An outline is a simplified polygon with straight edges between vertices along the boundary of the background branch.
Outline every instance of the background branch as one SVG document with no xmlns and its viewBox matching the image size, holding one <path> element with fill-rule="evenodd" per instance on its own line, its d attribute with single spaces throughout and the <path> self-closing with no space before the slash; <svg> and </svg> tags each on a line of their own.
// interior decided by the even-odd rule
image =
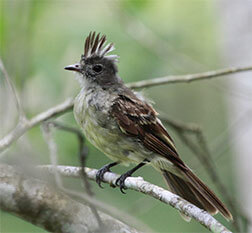
<svg viewBox="0 0 252 233">
<path fill-rule="evenodd" d="M 11 78 L 10 78 L 8 73 L 5 67 L 1 58 L 0 59 L 0 71 L 2 72 L 5 79 L 14 97 L 15 102 L 19 115 L 19 121 L 25 121 L 26 119 L 25 113 L 24 113 L 21 102 L 16 89 L 12 82 Z"/>
<path fill-rule="evenodd" d="M 4 151 L 9 146 L 20 137 L 27 131 L 33 127 L 36 126 L 42 122 L 47 120 L 64 113 L 72 109 L 73 105 L 73 98 L 68 98 L 68 99 L 64 101 L 64 102 L 53 107 L 39 114 L 28 120 L 20 122 L 17 125 L 13 130 L 0 140 L 0 152 Z"/>
<path fill-rule="evenodd" d="M 81 174 L 82 172 L 83 183 L 85 190 L 89 196 L 93 196 L 94 194 L 88 181 L 86 175 L 84 168 L 86 167 L 86 162 L 88 154 L 88 148 L 85 144 L 85 140 L 86 141 L 84 136 L 80 129 L 68 126 L 60 122 L 54 121 L 50 121 L 46 122 L 47 125 L 52 126 L 57 129 L 70 133 L 76 136 L 78 140 L 79 146 L 79 156 L 81 167 L 83 168 Z"/>
<path fill-rule="evenodd" d="M 187 83 L 200 80 L 209 79 L 225 75 L 237 73 L 239 72 L 250 71 L 252 70 L 252 66 L 245 66 L 243 67 L 236 67 L 223 69 L 211 71 L 201 73 L 182 75 L 172 75 L 148 80 L 144 80 L 132 83 L 131 82 L 128 86 L 131 88 L 138 88 L 151 87 L 164 84 L 179 83 Z"/>
<path fill-rule="evenodd" d="M 88 233 L 97 231 L 99 227 L 95 218 L 92 214 L 89 207 L 73 200 L 64 194 L 56 190 L 41 180 L 26 177 L 21 173 L 12 167 L 4 164 L 0 164 L 0 205 L 1 209 L 12 213 L 50 232 L 75 233 Z M 106 214 L 99 211 L 99 214 L 103 222 L 103 228 L 100 232 L 112 232 L 116 233 L 121 232 L 128 232 L 135 233 L 140 232 L 135 229 Z"/>
<path fill-rule="evenodd" d="M 44 137 L 44 139 L 47 143 L 50 155 L 51 164 L 55 167 L 58 165 L 58 155 L 57 151 L 58 151 L 56 143 L 53 139 L 53 137 L 52 128 L 57 127 L 68 132 L 74 133 L 77 134 L 79 139 L 80 139 L 80 144 L 79 149 L 80 157 L 84 147 L 85 149 L 84 142 L 84 138 L 81 133 L 81 132 L 76 129 L 64 126 L 62 124 L 55 122 L 46 122 L 42 124 L 42 130 Z M 81 163 L 81 168 L 82 166 L 81 173 L 82 179 L 85 186 L 84 185 L 85 190 L 89 196 L 93 196 L 94 194 L 91 189 L 91 187 L 87 179 L 86 174 L 84 169 L 85 165 Z M 89 202 L 89 206 L 91 210 L 97 221 L 100 230 L 103 226 L 103 223 L 96 208 L 96 206 Z M 59 188 L 63 188 L 64 189 L 62 180 L 56 169 L 54 170 L 54 175 L 56 183 L 57 184 Z"/>
<path fill-rule="evenodd" d="M 217 233 L 226 233 L 231 232 L 209 214 L 205 211 L 202 210 L 190 203 L 178 196 L 162 188 L 152 184 L 146 181 L 144 181 L 142 177 L 130 177 L 125 180 L 125 187 L 143 193 L 170 205 L 181 212 L 190 217 L 195 219 L 198 222 L 211 231 Z M 60 175 L 70 177 L 81 177 L 81 168 L 77 167 L 65 166 L 59 166 L 55 167 L 50 165 L 43 166 L 38 167 L 51 173 L 54 174 L 56 168 Z M 106 172 L 104 176 L 104 182 L 105 182 L 111 185 L 116 186 L 115 182 L 119 175 L 110 172 Z M 84 168 L 88 178 L 95 181 L 96 177 L 96 174 L 98 170 L 89 168 Z"/>
</svg>

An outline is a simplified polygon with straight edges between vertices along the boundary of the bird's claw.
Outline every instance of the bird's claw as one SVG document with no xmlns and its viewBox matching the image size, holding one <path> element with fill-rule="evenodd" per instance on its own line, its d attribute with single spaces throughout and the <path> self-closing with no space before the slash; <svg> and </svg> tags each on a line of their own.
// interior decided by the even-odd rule
<svg viewBox="0 0 252 233">
<path fill-rule="evenodd" d="M 127 189 L 125 185 L 125 180 L 132 175 L 128 173 L 124 173 L 126 174 L 122 174 L 116 181 L 115 183 L 118 187 L 119 186 L 120 190 L 123 194 L 127 194 L 123 191 Z"/>
<path fill-rule="evenodd" d="M 110 168 L 106 166 L 105 166 L 100 169 L 98 171 L 96 175 L 96 183 L 98 184 L 100 188 L 104 188 L 101 184 L 103 180 L 103 177 L 106 172 L 110 172 Z"/>
</svg>

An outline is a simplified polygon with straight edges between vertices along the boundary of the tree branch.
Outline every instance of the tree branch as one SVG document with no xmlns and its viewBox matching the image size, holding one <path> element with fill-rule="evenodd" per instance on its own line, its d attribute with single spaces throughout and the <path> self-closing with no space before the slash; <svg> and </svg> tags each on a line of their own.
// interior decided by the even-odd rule
<svg viewBox="0 0 252 233">
<path fill-rule="evenodd" d="M 4 151 L 9 146 L 20 137 L 27 131 L 33 127 L 39 124 L 44 121 L 52 118 L 56 116 L 64 113 L 72 109 L 73 105 L 73 98 L 68 98 L 68 99 L 64 101 L 64 102 L 49 109 L 39 114 L 28 120 L 24 121 L 20 121 L 14 129 L 4 137 L 0 140 L 0 152 Z"/>
<path fill-rule="evenodd" d="M 252 66 L 245 66 L 243 67 L 236 67 L 223 69 L 212 71 L 205 72 L 201 73 L 182 75 L 172 75 L 148 80 L 144 80 L 132 83 L 131 82 L 128 86 L 131 88 L 135 88 L 136 89 L 138 88 L 151 87 L 164 84 L 179 83 L 187 83 L 200 80 L 209 79 L 225 75 L 241 72 L 250 71 L 252 70 Z"/>
<path fill-rule="evenodd" d="M 211 231 L 217 233 L 226 233 L 231 232 L 209 214 L 205 211 L 202 210 L 190 203 L 178 196 L 162 188 L 152 184 L 146 181 L 144 181 L 142 177 L 130 177 L 125 180 L 125 186 L 130 189 L 143 193 L 170 205 L 181 212 L 190 217 L 195 219 L 198 222 Z M 59 166 L 55 167 L 50 165 L 43 166 L 39 166 L 39 168 L 47 171 L 50 173 L 54 174 L 56 168 L 60 175 L 70 177 L 80 177 L 81 168 L 77 167 L 65 166 Z M 106 172 L 104 176 L 104 182 L 108 183 L 111 185 L 116 186 L 115 182 L 119 175 L 110 172 Z M 86 173 L 88 178 L 95 181 L 96 177 L 97 169 L 85 168 Z"/>
<path fill-rule="evenodd" d="M 26 119 L 26 117 L 22 107 L 21 101 L 18 95 L 17 91 L 12 82 L 11 78 L 10 78 L 8 73 L 5 67 L 1 58 L 0 59 L 0 71 L 2 71 L 4 77 L 14 97 L 16 106 L 19 114 L 19 120 L 21 121 L 25 121 Z"/>
<path fill-rule="evenodd" d="M 81 132 L 76 129 L 64 126 L 61 124 L 56 122 L 52 123 L 48 122 L 44 122 L 42 125 L 42 130 L 44 138 L 48 146 L 49 151 L 50 153 L 50 157 L 51 163 L 55 168 L 58 164 L 58 155 L 57 151 L 58 151 L 56 143 L 53 139 L 53 137 L 52 128 L 57 126 L 59 128 L 63 130 L 67 130 L 69 132 L 73 133 L 73 132 L 81 137 L 81 145 L 79 153 L 80 153 L 80 157 L 84 147 L 83 142 L 84 144 L 84 138 L 81 133 Z M 81 167 L 83 168 L 81 171 L 82 178 L 84 185 L 85 190 L 89 196 L 93 196 L 94 194 L 91 189 L 91 187 L 87 179 L 84 169 L 85 165 L 84 163 Z M 89 202 L 89 206 L 93 214 L 96 218 L 98 224 L 100 228 L 103 226 L 103 223 L 96 208 L 96 206 Z M 63 183 L 60 176 L 57 172 L 56 169 L 54 175 L 56 183 L 57 184 L 59 188 L 63 188 Z"/>
<path fill-rule="evenodd" d="M 0 208 L 4 210 L 12 213 L 50 232 L 73 233 L 83 232 L 82 233 L 98 232 L 111 232 L 115 233 L 122 232 L 130 232 L 135 233 L 139 232 L 135 229 L 106 214 L 99 211 L 99 214 L 104 224 L 103 223 L 104 228 L 100 230 L 95 218 L 92 213 L 89 207 L 73 200 L 64 194 L 56 190 L 41 180 L 26 177 L 11 166 L 0 164 Z"/>
</svg>

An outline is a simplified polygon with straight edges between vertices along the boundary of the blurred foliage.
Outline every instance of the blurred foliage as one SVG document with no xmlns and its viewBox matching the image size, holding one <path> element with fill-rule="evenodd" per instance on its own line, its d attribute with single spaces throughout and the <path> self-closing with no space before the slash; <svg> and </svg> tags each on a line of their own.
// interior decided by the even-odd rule
<svg viewBox="0 0 252 233">
<path fill-rule="evenodd" d="M 119 72 L 125 82 L 129 82 L 172 74 L 183 74 L 221 68 L 217 44 L 218 34 L 217 21 L 215 13 L 214 2 L 209 0 L 200 1 L 196 0 L 130 0 L 120 1 L 112 0 L 108 1 L 54 0 L 50 1 L 34 0 L 0 0 L 0 53 L 13 80 L 21 96 L 26 113 L 31 116 L 59 103 L 67 97 L 77 95 L 79 88 L 78 84 L 74 79 L 72 73 L 64 71 L 63 67 L 78 61 L 83 50 L 84 39 L 90 31 L 98 31 L 106 34 L 109 41 L 113 41 L 116 45 L 116 53 L 120 55 Z M 189 85 L 184 84 L 155 87 L 144 91 L 147 96 L 156 102 L 155 107 L 165 112 L 176 119 L 187 122 L 194 122 L 202 126 L 209 142 L 213 141 L 227 126 L 224 93 L 218 89 L 218 84 L 223 84 L 223 80 L 213 80 Z M 143 195 L 128 190 L 126 195 L 122 195 L 118 189 L 113 189 L 107 186 L 102 190 L 93 183 L 93 188 L 98 198 L 119 208 L 134 216 L 142 221 L 156 232 L 207 232 L 202 226 L 195 222 L 188 223 L 183 221 L 178 213 L 170 207 Z M 59 164 L 72 165 L 79 165 L 77 154 L 77 142 L 75 137 L 63 132 L 55 132 L 55 137 L 59 150 Z M 36 158 L 39 163 L 45 164 L 49 163 L 48 149 L 41 135 L 40 127 L 36 127 L 28 132 L 27 137 L 29 142 L 30 159 Z M 139 20 L 150 29 L 160 40 L 148 48 L 134 39 L 127 31 L 131 29 L 125 20 L 130 15 L 131 25 L 138 24 Z M 1 232 L 46 232 L 9 214 L 1 212 Z M 204 170 L 200 169 L 194 155 L 179 141 L 175 134 L 171 131 L 183 159 L 189 163 L 203 179 L 213 187 Z M 0 102 L 1 112 L 0 120 L 1 136 L 14 126 L 6 123 L 5 114 L 9 113 L 8 122 L 15 122 L 15 106 L 2 98 Z M 231 151 L 226 151 L 218 157 L 218 166 L 222 178 L 230 191 L 232 185 L 229 170 L 232 165 L 230 158 Z M 93 147 L 89 143 L 90 153 L 87 166 L 98 168 L 110 161 Z M 165 186 L 161 177 L 153 168 L 147 167 L 135 173 L 156 184 Z M 18 150 L 26 151 L 22 144 L 18 143 L 7 153 L 4 162 L 15 162 Z M 80 180 L 65 179 L 66 186 L 76 189 L 81 190 Z M 72 113 L 68 113 L 59 119 L 70 125 L 76 126 Z M 158 55 L 155 47 L 161 45 L 167 47 L 167 55 Z M 119 173 L 125 172 L 127 168 L 120 166 L 112 170 Z M 218 216 L 219 221 L 227 224 L 223 218 Z M 0 91 L 5 94 L 3 85 Z"/>
</svg>

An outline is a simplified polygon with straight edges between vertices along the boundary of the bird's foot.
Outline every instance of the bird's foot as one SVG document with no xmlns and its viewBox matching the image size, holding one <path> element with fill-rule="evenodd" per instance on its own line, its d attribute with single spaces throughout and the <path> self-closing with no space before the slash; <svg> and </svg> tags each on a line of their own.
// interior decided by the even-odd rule
<svg viewBox="0 0 252 233">
<path fill-rule="evenodd" d="M 100 169 L 98 171 L 96 175 L 96 183 L 100 186 L 98 187 L 103 188 L 103 186 L 101 184 L 103 180 L 103 177 L 106 172 L 110 172 L 110 167 L 107 165 L 104 166 Z"/>
<path fill-rule="evenodd" d="M 114 163 L 108 164 L 104 166 L 100 169 L 98 171 L 96 175 L 96 183 L 100 186 L 98 187 L 103 188 L 101 184 L 103 180 L 103 177 L 106 172 L 111 172 L 110 169 L 112 167 L 116 165 L 117 164 L 116 162 Z"/>
<path fill-rule="evenodd" d="M 116 180 L 115 184 L 118 186 L 119 186 L 120 190 L 123 194 L 127 194 L 123 191 L 127 189 L 125 185 L 125 180 L 129 177 L 131 177 L 132 173 L 132 171 L 129 171 L 123 174 Z"/>
</svg>

